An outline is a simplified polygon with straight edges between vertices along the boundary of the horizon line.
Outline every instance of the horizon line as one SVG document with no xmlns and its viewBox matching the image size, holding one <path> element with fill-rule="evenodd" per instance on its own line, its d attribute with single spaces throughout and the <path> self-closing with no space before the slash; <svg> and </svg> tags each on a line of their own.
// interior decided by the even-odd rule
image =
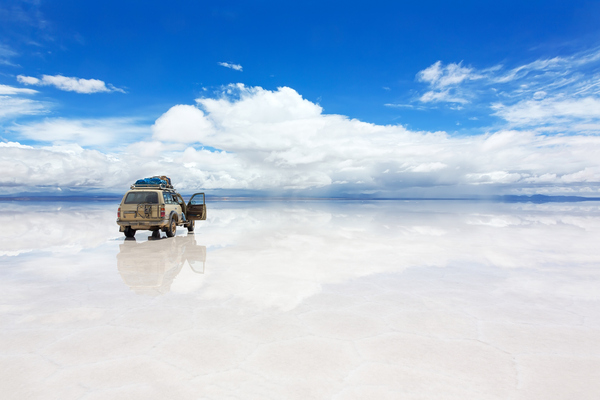
<svg viewBox="0 0 600 400">
<path fill-rule="evenodd" d="M 510 202 L 529 202 L 536 203 L 559 202 L 573 202 L 600 201 L 600 197 L 592 197 L 565 195 L 544 195 L 540 194 L 526 195 L 491 195 L 487 196 L 477 195 L 453 197 L 421 197 L 417 196 L 403 197 L 358 197 L 354 196 L 342 197 L 310 197 L 288 196 L 216 196 L 207 194 L 205 199 L 212 201 L 328 201 L 481 201 Z M 26 195 L 0 195 L 0 201 L 52 201 L 61 202 L 106 201 L 120 200 L 124 196 L 109 194 L 100 195 L 84 194 L 75 196 L 66 194 L 64 195 L 44 195 L 28 194 Z"/>
</svg>

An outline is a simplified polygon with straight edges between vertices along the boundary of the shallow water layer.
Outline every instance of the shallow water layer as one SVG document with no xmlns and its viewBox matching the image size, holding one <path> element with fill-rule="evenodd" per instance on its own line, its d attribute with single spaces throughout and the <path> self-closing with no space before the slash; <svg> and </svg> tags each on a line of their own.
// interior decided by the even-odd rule
<svg viewBox="0 0 600 400">
<path fill-rule="evenodd" d="M 312 202 L 222 202 L 209 204 L 208 220 L 197 224 L 193 235 L 180 227 L 175 238 L 148 240 L 149 232 L 137 232 L 135 241 L 126 241 L 115 223 L 117 204 L 2 202 L 0 210 L 0 397 L 14 399 L 455 399 L 596 399 L 600 389 L 600 203 L 546 205 L 427 201 L 396 201 L 362 202 L 316 201 Z"/>
</svg>

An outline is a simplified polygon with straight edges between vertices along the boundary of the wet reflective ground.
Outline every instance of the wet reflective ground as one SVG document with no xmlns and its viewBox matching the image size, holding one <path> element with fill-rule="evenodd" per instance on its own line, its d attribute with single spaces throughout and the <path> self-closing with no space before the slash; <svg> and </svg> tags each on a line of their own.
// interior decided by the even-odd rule
<svg viewBox="0 0 600 400">
<path fill-rule="evenodd" d="M 0 202 L 0 397 L 12 399 L 538 399 L 598 399 L 600 381 L 600 203 L 524 204 L 449 202 L 314 202 L 278 203 L 223 202 L 209 204 L 208 220 L 197 224 L 194 235 L 180 228 L 175 238 L 148 241 L 149 232 L 137 232 L 135 241 L 125 241 L 115 222 L 117 204 Z"/>
</svg>

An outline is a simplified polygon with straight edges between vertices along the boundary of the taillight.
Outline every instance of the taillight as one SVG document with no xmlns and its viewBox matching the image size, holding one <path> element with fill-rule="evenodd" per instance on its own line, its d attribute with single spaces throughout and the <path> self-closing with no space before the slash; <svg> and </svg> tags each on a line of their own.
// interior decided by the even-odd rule
<svg viewBox="0 0 600 400">
<path fill-rule="evenodd" d="M 160 212 L 160 217 L 163 218 L 165 217 L 165 206 L 163 205 L 161 205 Z"/>
<path fill-rule="evenodd" d="M 120 220 L 120 215 L 121 209 L 119 206 L 117 216 Z"/>
</svg>

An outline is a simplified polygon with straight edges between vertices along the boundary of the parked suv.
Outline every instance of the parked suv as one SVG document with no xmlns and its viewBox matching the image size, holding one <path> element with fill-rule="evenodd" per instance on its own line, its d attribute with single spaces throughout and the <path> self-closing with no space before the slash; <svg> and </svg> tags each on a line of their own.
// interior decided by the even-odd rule
<svg viewBox="0 0 600 400">
<path fill-rule="evenodd" d="M 192 196 L 187 205 L 181 195 L 175 191 L 168 178 L 163 176 L 138 180 L 123 197 L 118 212 L 117 224 L 126 237 L 133 238 L 137 230 L 150 230 L 154 238 L 160 237 L 160 230 L 164 231 L 169 238 L 175 236 L 177 226 L 187 227 L 189 232 L 194 232 L 195 220 L 206 220 L 206 206 L 204 193 L 197 193 Z"/>
</svg>

